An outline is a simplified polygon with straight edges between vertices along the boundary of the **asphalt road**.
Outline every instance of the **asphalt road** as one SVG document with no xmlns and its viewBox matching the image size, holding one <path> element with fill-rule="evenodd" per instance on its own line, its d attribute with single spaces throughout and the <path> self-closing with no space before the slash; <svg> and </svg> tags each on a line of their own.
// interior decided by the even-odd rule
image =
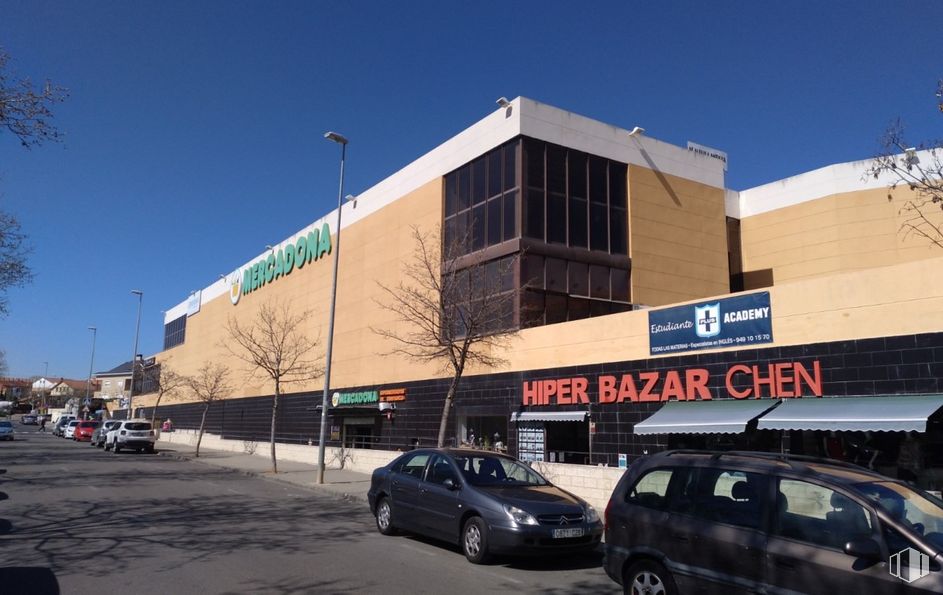
<svg viewBox="0 0 943 595">
<path fill-rule="evenodd" d="M 467 563 L 457 546 L 410 536 L 383 537 L 376 532 L 372 516 L 363 504 L 339 500 L 308 489 L 160 455 L 114 454 L 46 434 L 36 434 L 33 426 L 17 426 L 17 441 L 0 443 L 0 521 L 0 593 L 6 594 L 198 594 L 423 593 L 452 595 L 486 593 L 619 593 L 618 587 L 605 576 L 599 555 L 549 559 L 501 559 L 485 567 Z"/>
</svg>

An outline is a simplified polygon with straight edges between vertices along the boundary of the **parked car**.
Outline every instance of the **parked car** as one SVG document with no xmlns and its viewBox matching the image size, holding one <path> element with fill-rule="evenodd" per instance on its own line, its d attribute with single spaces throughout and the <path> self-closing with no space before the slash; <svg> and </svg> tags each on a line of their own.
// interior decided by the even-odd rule
<svg viewBox="0 0 943 595">
<path fill-rule="evenodd" d="M 60 416 L 53 427 L 52 434 L 56 436 L 63 436 L 65 428 L 68 424 L 70 422 L 76 418 L 71 415 L 64 415 Z"/>
<path fill-rule="evenodd" d="M 11 441 L 15 439 L 15 432 L 14 427 L 11 421 L 5 420 L 0 420 L 0 440 L 11 440 Z"/>
<path fill-rule="evenodd" d="M 132 449 L 139 453 L 144 452 L 153 453 L 156 436 L 150 422 L 145 420 L 121 420 L 119 424 L 113 427 L 106 436 L 105 450 L 111 450 L 117 455 L 122 449 Z"/>
<path fill-rule="evenodd" d="M 80 422 L 80 420 L 74 419 L 69 421 L 67 425 L 63 428 L 62 437 L 69 439 L 73 439 L 75 430 Z"/>
<path fill-rule="evenodd" d="M 75 429 L 73 437 L 74 441 L 91 441 L 91 437 L 94 430 L 100 426 L 102 422 L 91 420 L 85 420 L 79 422 Z"/>
<path fill-rule="evenodd" d="M 38 425 L 39 421 L 38 420 L 38 416 L 35 414 L 24 414 L 21 418 L 20 423 L 23 425 Z"/>
<path fill-rule="evenodd" d="M 91 437 L 90 442 L 91 445 L 97 447 L 103 447 L 105 444 L 107 433 L 112 429 L 119 425 L 121 420 L 107 420 L 94 430 Z"/>
<path fill-rule="evenodd" d="M 764 453 L 671 451 L 639 459 L 628 469 L 615 488 L 606 510 L 605 571 L 629 593 L 786 593 L 930 594 L 943 592 L 943 501 L 910 485 L 863 468 L 833 460 Z"/>
<path fill-rule="evenodd" d="M 511 457 L 492 452 L 460 449 L 422 449 L 409 452 L 373 472 L 368 498 L 379 532 L 388 536 L 400 528 L 458 544 L 469 561 L 478 564 L 484 563 L 494 554 L 558 554 L 593 550 L 600 543 L 603 527 L 595 510 L 583 500 L 553 485 L 530 467 Z"/>
</svg>

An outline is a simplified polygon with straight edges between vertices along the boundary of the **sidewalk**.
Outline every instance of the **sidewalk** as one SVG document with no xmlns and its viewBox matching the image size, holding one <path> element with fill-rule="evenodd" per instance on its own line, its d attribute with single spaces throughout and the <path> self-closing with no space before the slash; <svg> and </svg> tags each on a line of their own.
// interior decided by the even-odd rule
<svg viewBox="0 0 943 595">
<path fill-rule="evenodd" d="M 195 448 L 188 445 L 176 443 L 158 442 L 157 450 L 160 455 L 197 462 L 207 465 L 238 471 L 243 474 L 286 483 L 315 490 L 335 498 L 366 503 L 368 490 L 370 486 L 370 475 L 352 471 L 329 468 L 325 470 L 324 484 L 317 484 L 317 465 L 283 460 L 278 460 L 278 474 L 271 473 L 271 457 L 209 449 L 201 446 L 199 458 L 195 457 Z"/>
</svg>

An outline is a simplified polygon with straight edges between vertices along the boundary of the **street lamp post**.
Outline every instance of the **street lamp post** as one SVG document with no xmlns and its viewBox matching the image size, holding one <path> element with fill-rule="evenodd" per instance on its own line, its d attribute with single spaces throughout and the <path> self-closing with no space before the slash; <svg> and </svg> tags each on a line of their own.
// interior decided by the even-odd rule
<svg viewBox="0 0 943 595">
<path fill-rule="evenodd" d="M 84 405 L 89 407 L 90 401 L 90 384 L 93 371 L 95 349 L 97 333 L 97 327 L 89 326 L 87 330 L 91 330 L 93 334 L 91 355 L 89 372 L 87 380 L 86 392 Z"/>
<path fill-rule="evenodd" d="M 143 299 L 143 291 L 139 290 L 132 290 L 131 294 L 138 296 L 139 300 L 135 336 L 131 364 L 131 379 L 129 388 L 128 405 L 128 419 L 133 418 L 133 399 L 134 377 L 135 365 L 137 356 L 140 324 L 142 303 Z"/>
<path fill-rule="evenodd" d="M 340 244 L 342 203 L 344 180 L 344 169 L 346 152 L 347 138 L 335 132 L 326 132 L 323 137 L 341 145 L 342 149 L 340 164 L 340 176 L 338 196 L 338 202 L 337 227 L 335 237 L 333 272 L 331 298 L 329 314 L 329 324 L 327 340 L 325 373 L 320 426 L 318 464 L 318 484 L 324 484 L 325 450 L 325 445 L 330 384 L 331 364 L 337 283 Z"/>
</svg>

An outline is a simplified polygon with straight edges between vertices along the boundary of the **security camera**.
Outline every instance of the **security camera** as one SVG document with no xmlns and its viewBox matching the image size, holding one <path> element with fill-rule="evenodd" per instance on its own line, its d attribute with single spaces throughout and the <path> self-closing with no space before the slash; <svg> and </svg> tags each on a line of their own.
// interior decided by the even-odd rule
<svg viewBox="0 0 943 595">
<path fill-rule="evenodd" d="M 502 96 L 497 99 L 496 102 L 500 107 L 504 108 L 509 107 L 510 103 L 506 97 Z"/>
<path fill-rule="evenodd" d="M 631 137 L 643 134 L 645 131 L 645 129 L 638 126 L 635 126 L 627 135 Z"/>
</svg>

